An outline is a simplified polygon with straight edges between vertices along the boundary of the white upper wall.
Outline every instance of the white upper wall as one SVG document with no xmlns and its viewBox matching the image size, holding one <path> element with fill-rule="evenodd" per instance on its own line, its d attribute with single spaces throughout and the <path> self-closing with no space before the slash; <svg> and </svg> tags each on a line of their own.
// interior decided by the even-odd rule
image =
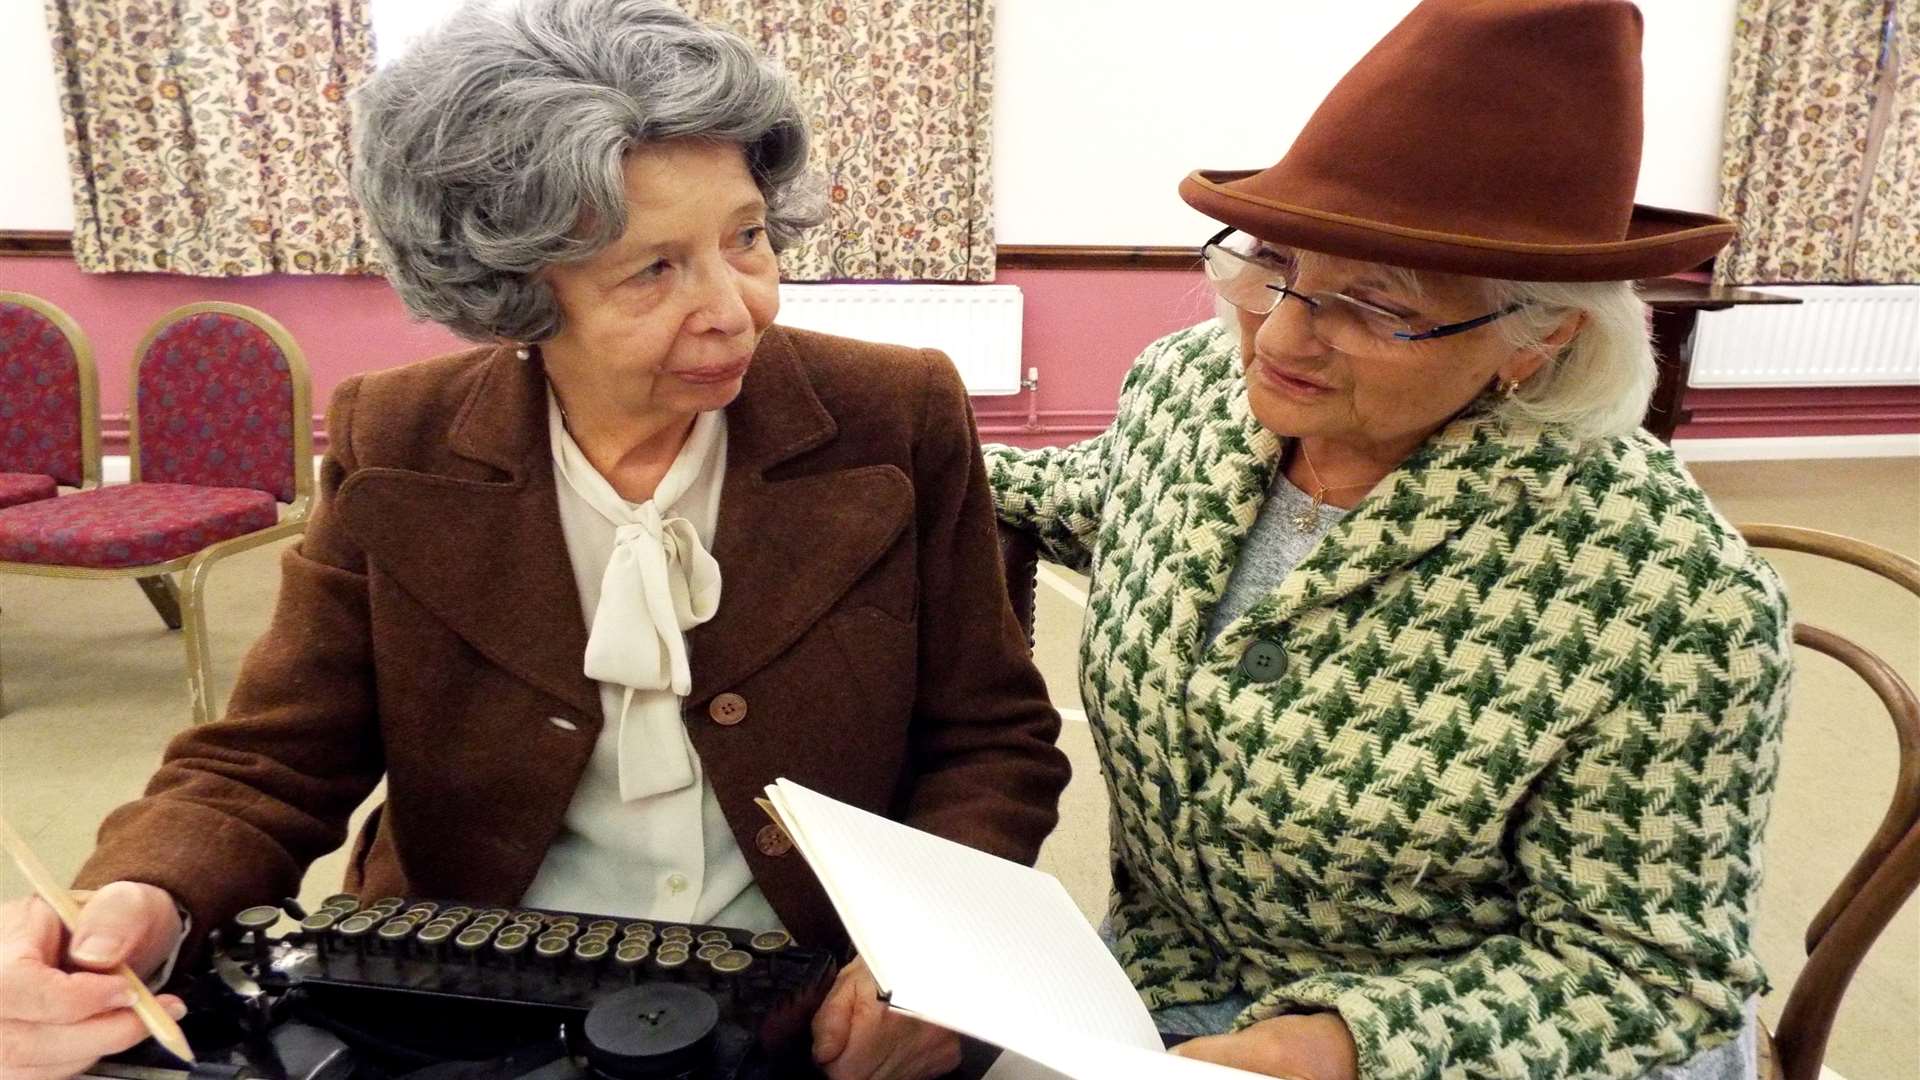
<svg viewBox="0 0 1920 1080">
<path fill-rule="evenodd" d="M 1412 0 L 1196 0 L 996 0 L 995 192 L 998 240 L 1006 244 L 1185 245 L 1197 243 L 1211 228 L 1174 193 L 1178 179 L 1193 168 L 1260 168 L 1278 159 L 1325 92 L 1365 51 L 1415 4 Z M 1720 144 L 1736 0 L 1638 0 L 1645 15 L 1646 128 L 1640 200 L 1684 209 L 1712 211 L 1717 203 Z M 0 158 L 0 228 L 70 229 L 72 222 L 66 160 L 41 3 L 0 3 L 0 84 L 8 101 L 4 143 L 20 152 Z M 375 0 L 376 23 L 388 41 L 409 36 L 452 0 Z"/>
</svg>

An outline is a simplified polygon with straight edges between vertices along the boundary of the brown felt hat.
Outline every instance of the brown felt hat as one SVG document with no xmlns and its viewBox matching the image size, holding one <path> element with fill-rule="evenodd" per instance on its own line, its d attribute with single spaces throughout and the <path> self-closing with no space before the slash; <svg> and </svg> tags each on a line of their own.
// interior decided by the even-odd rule
<svg viewBox="0 0 1920 1080">
<path fill-rule="evenodd" d="M 1629 280 L 1688 270 L 1711 256 L 1735 235 L 1732 223 L 1717 217 L 1634 203 L 1642 141 L 1641 14 L 1629 0 L 1425 0 L 1350 70 L 1326 97 L 1278 164 L 1260 172 L 1195 171 L 1180 183 L 1180 195 L 1197 210 L 1261 239 L 1317 252 L 1411 268 L 1517 280 L 1574 281 Z"/>
</svg>

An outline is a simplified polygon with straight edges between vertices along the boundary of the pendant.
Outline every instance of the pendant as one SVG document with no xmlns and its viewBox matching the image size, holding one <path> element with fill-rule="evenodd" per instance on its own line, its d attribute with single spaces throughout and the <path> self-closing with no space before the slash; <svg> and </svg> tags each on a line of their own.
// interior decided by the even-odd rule
<svg viewBox="0 0 1920 1080">
<path fill-rule="evenodd" d="M 1320 502 L 1316 499 L 1312 504 L 1297 511 L 1291 519 L 1291 524 L 1297 533 L 1303 535 L 1310 534 L 1318 528 L 1321 519 L 1320 508 Z"/>
</svg>

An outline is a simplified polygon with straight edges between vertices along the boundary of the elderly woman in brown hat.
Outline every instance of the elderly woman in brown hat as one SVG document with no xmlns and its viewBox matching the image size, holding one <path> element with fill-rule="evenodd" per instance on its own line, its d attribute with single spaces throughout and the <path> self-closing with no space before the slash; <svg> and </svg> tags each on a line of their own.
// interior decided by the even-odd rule
<svg viewBox="0 0 1920 1080">
<path fill-rule="evenodd" d="M 1427 0 L 1336 85 L 1280 163 L 1257 174 L 1194 172 L 1180 194 L 1224 227 L 1201 247 L 1221 317 L 1152 344 L 1129 372 L 1112 428 L 1075 447 L 988 453 L 1001 519 L 1037 532 L 1049 556 L 1091 575 L 1080 683 L 1112 803 L 1114 892 L 1104 929 L 1164 1031 L 1194 1037 L 1177 1052 L 1277 1075 L 1314 1077 L 1746 1075 L 1752 1068 L 1751 1001 L 1767 987 L 1751 943 L 1759 860 L 1788 689 L 1788 625 L 1780 586 L 1660 443 L 1637 430 L 1654 375 L 1645 310 L 1631 282 L 1696 266 L 1730 237 L 1728 222 L 1633 203 L 1641 140 L 1640 13 L 1623 0 Z"/>
</svg>

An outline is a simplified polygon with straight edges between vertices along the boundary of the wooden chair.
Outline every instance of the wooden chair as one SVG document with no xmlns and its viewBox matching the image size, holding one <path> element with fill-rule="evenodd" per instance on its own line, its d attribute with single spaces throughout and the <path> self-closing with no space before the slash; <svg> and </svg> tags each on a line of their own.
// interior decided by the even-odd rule
<svg viewBox="0 0 1920 1080">
<path fill-rule="evenodd" d="M 191 711 L 195 723 L 212 718 L 211 670 L 203 594 L 209 569 L 223 558 L 303 531 L 315 495 L 309 380 L 303 354 L 283 326 L 260 311 L 233 304 L 198 302 L 164 314 L 137 347 L 133 363 L 129 482 L 0 510 L 0 572 L 81 579 L 136 579 L 170 628 L 184 628 Z"/>
<path fill-rule="evenodd" d="M 1818 1080 L 1840 1001 L 1861 961 L 1920 881 L 1920 702 L 1911 686 L 1882 659 L 1847 638 L 1817 626 L 1795 622 L 1793 641 L 1836 659 L 1862 678 L 1889 711 L 1898 741 L 1899 767 L 1892 801 L 1875 834 L 1809 926 L 1804 939 L 1808 961 L 1792 985 L 1776 1032 L 1761 1031 L 1762 1076 L 1796 1080 Z M 1752 547 L 1797 551 L 1833 559 L 1873 572 L 1920 597 L 1920 562 L 1859 540 L 1807 528 L 1752 523 L 1739 528 Z"/>
<path fill-rule="evenodd" d="M 0 291 L 0 508 L 54 497 L 61 486 L 84 490 L 99 487 L 101 470 L 99 407 L 96 371 L 89 341 L 74 321 L 54 304 L 27 294 Z"/>
</svg>

